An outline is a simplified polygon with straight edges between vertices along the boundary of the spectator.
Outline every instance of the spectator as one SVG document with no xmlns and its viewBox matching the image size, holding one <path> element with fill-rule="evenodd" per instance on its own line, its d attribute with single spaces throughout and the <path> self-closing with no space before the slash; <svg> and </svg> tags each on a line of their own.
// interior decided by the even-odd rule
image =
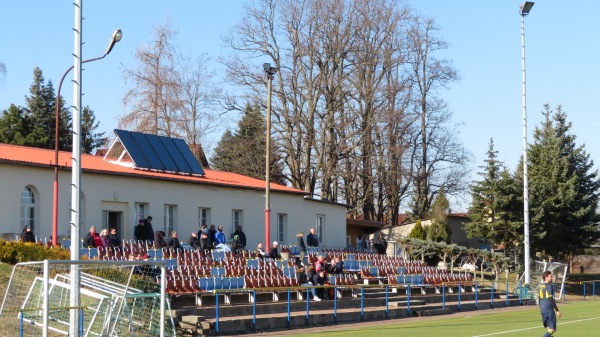
<svg viewBox="0 0 600 337">
<path fill-rule="evenodd" d="M 109 243 L 111 247 L 120 247 L 121 245 L 121 241 L 118 237 L 116 228 L 111 228 L 110 230 L 109 239 Z"/>
<path fill-rule="evenodd" d="M 306 256 L 307 248 L 304 242 L 303 235 L 304 237 L 304 233 L 302 232 L 300 232 L 296 235 L 297 239 L 297 245 L 299 249 L 300 253 L 300 259 L 302 264 L 303 264 L 305 256 Z"/>
<path fill-rule="evenodd" d="M 177 231 L 173 231 L 171 234 L 171 238 L 169 239 L 167 243 L 167 247 L 176 250 L 181 250 L 182 248 L 182 247 L 178 238 L 178 234 Z"/>
<path fill-rule="evenodd" d="M 138 224 L 135 228 L 134 233 L 136 240 L 147 242 L 145 241 L 154 241 L 154 232 L 152 226 L 152 217 L 148 215 L 148 218 L 144 220 L 142 219 L 138 220 Z"/>
<path fill-rule="evenodd" d="M 268 256 L 268 255 L 265 251 L 263 247 L 262 241 L 257 244 L 256 253 L 259 258 L 263 258 Z"/>
<path fill-rule="evenodd" d="M 332 274 L 343 274 L 343 261 L 338 257 L 334 257 L 332 262 L 331 267 L 329 272 Z"/>
<path fill-rule="evenodd" d="M 20 234 L 20 238 L 21 242 L 31 242 L 35 243 L 36 241 L 35 236 L 30 226 L 26 226 L 23 230 L 21 236 Z"/>
<path fill-rule="evenodd" d="M 304 267 L 299 266 L 301 267 L 297 267 L 296 272 L 296 278 L 299 284 L 304 287 L 312 286 L 313 285 L 312 280 L 307 274 L 305 271 Z M 321 300 L 318 296 L 316 288 L 311 288 L 312 296 L 313 294 L 313 299 L 316 301 L 321 301 Z M 313 269 L 313 276 L 314 274 L 314 267 Z"/>
<path fill-rule="evenodd" d="M 281 259 L 281 254 L 279 253 L 278 246 L 278 242 L 276 241 L 274 241 L 271 249 L 268 256 L 273 259 Z"/>
<path fill-rule="evenodd" d="M 307 242 L 308 247 L 318 247 L 319 245 L 319 241 L 317 236 L 315 233 L 315 229 L 311 227 L 310 232 L 307 237 Z"/>
<path fill-rule="evenodd" d="M 366 241 L 363 235 L 364 234 L 359 234 L 356 240 L 356 251 L 359 252 L 363 252 L 367 251 L 367 246 Z"/>
<path fill-rule="evenodd" d="M 233 234 L 232 233 L 232 238 L 235 242 L 235 238 L 236 234 L 238 236 L 237 245 L 236 249 L 245 249 L 246 243 L 247 243 L 246 238 L 246 236 L 242 229 L 242 226 L 237 226 L 237 227 Z"/>
<path fill-rule="evenodd" d="M 216 246 L 216 235 L 217 231 L 214 224 L 212 226 L 211 224 L 209 231 L 209 235 L 210 239 L 214 246 Z"/>
<path fill-rule="evenodd" d="M 325 256 L 323 255 L 319 255 L 317 258 L 317 262 L 316 260 L 314 264 L 315 268 L 315 271 L 318 272 L 322 270 L 326 272 L 327 270 L 326 262 L 325 260 Z"/>
<path fill-rule="evenodd" d="M 188 241 L 189 246 L 193 249 L 196 250 L 200 248 L 200 240 L 199 240 L 197 232 L 192 232 L 190 237 Z"/>
<path fill-rule="evenodd" d="M 201 232 L 200 244 L 200 248 L 203 250 L 207 250 L 205 249 L 211 250 L 214 248 L 213 244 L 209 237 L 209 233 L 207 232 Z"/>
<path fill-rule="evenodd" d="M 102 245 L 102 242 L 99 235 L 96 232 L 96 228 L 95 226 L 91 226 L 88 233 L 84 236 L 83 241 L 83 247 L 86 248 L 92 248 L 97 247 Z"/>
<path fill-rule="evenodd" d="M 159 249 L 167 246 L 167 244 L 164 238 L 165 234 L 165 232 L 163 231 L 156 231 L 155 234 L 154 244 L 154 248 Z"/>
<path fill-rule="evenodd" d="M 225 236 L 223 232 L 223 227 L 219 225 L 218 230 L 215 235 L 215 242 L 217 246 L 220 244 L 226 244 L 226 240 Z"/>
<path fill-rule="evenodd" d="M 197 234 L 199 235 L 197 235 L 200 239 L 203 232 L 208 234 L 208 229 L 206 224 L 204 223 L 203 223 L 200 228 Z"/>
<path fill-rule="evenodd" d="M 100 234 L 101 244 L 102 247 L 106 247 L 110 246 L 110 241 L 109 236 L 108 229 L 102 229 Z"/>
<path fill-rule="evenodd" d="M 324 286 L 328 280 L 326 273 L 324 269 L 321 269 L 313 276 L 312 281 L 313 285 L 316 286 Z M 316 292 L 318 296 L 315 297 L 315 301 L 319 301 L 323 298 L 325 297 L 325 289 L 323 288 L 317 288 Z"/>
<path fill-rule="evenodd" d="M 387 246 L 388 244 L 384 237 L 384 234 L 382 233 L 381 232 L 378 236 L 377 240 L 374 241 L 373 245 L 379 255 L 385 255 L 387 250 Z"/>
</svg>

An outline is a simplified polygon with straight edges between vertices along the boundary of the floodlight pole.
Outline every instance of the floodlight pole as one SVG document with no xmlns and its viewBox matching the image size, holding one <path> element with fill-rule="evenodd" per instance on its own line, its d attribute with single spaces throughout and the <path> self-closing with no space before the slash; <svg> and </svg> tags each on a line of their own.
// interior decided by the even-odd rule
<svg viewBox="0 0 600 337">
<path fill-rule="evenodd" d="M 528 166 L 527 143 L 527 119 L 526 96 L 526 83 L 525 50 L 525 27 L 524 29 L 525 16 L 529 14 L 534 2 L 525 2 L 520 5 L 521 25 L 522 69 L 522 103 L 523 125 L 523 177 L 524 187 L 523 191 L 524 207 L 524 281 L 525 285 L 530 285 L 530 247 L 529 204 L 528 181 Z"/>
<path fill-rule="evenodd" d="M 71 260 L 79 260 L 80 238 L 79 230 L 80 226 L 80 191 L 81 151 L 81 115 L 81 74 L 82 64 L 81 60 L 82 50 L 82 0 L 75 0 L 74 47 L 74 66 L 73 117 L 73 125 L 72 172 L 71 197 L 71 244 L 70 248 L 71 256 Z M 79 336 L 80 323 L 80 273 L 78 264 L 71 264 L 70 287 L 70 317 L 69 336 Z"/>
<path fill-rule="evenodd" d="M 265 197 L 265 242 L 264 247 L 266 252 L 269 252 L 271 247 L 270 240 L 270 211 L 271 213 L 270 204 L 270 154 L 271 132 L 271 104 L 272 82 L 274 75 L 278 68 L 272 67 L 269 63 L 265 63 L 263 66 L 267 79 L 268 88 L 267 105 L 266 128 L 266 144 L 265 167 L 265 178 L 266 182 Z"/>
</svg>

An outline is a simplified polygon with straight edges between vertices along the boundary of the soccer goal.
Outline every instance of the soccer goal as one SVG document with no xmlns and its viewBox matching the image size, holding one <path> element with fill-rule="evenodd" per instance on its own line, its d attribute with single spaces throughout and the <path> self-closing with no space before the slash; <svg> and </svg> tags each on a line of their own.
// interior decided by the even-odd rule
<svg viewBox="0 0 600 337">
<path fill-rule="evenodd" d="M 568 265 L 563 263 L 556 262 L 540 261 L 532 261 L 534 262 L 531 266 L 531 273 L 532 289 L 537 289 L 542 280 L 542 273 L 545 271 L 550 271 L 554 277 L 554 282 L 560 285 L 559 291 L 555 294 L 556 299 L 561 299 L 563 295 L 564 291 L 566 278 L 568 269 Z M 533 284 L 535 281 L 535 288 Z"/>
<path fill-rule="evenodd" d="M 13 269 L 0 312 L 0 327 L 2 335 L 19 336 L 64 336 L 73 331 L 71 324 L 74 314 L 79 325 L 76 329 L 78 336 L 175 336 L 175 327 L 173 319 L 170 315 L 170 305 L 165 295 L 164 275 L 166 266 L 166 261 L 108 261 L 82 260 L 80 261 L 49 261 L 18 263 Z M 79 299 L 77 307 L 73 307 L 72 297 Z"/>
</svg>

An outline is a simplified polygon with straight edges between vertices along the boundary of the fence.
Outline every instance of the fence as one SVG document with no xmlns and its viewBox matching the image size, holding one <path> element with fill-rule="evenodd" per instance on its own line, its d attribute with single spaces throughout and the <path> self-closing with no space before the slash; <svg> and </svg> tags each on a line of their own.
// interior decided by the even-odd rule
<svg viewBox="0 0 600 337">
<path fill-rule="evenodd" d="M 170 305 L 166 298 L 164 276 L 166 272 L 166 261 L 94 261 L 90 260 L 68 261 L 47 261 L 20 263 L 14 266 L 0 312 L 0 328 L 4 335 L 17 336 L 59 336 L 66 335 L 89 336 L 175 336 L 174 320 L 170 315 Z"/>
</svg>

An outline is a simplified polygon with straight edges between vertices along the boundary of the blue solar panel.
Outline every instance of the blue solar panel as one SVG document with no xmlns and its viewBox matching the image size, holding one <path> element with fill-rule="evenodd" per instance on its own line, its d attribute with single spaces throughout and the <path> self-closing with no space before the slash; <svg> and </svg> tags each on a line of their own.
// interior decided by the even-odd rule
<svg viewBox="0 0 600 337">
<path fill-rule="evenodd" d="M 183 157 L 180 150 L 174 143 L 173 138 L 163 137 L 158 137 L 172 158 L 181 158 Z M 177 166 L 179 172 L 193 173 L 193 172 L 187 161 L 183 160 L 174 161 Z"/>
<path fill-rule="evenodd" d="M 146 137 L 146 134 L 135 132 L 131 132 L 133 137 L 148 159 L 150 165 L 149 165 L 148 169 L 153 169 L 160 170 L 164 171 L 166 169 L 159 157 L 159 155 L 154 149 L 152 145 Z"/>
<path fill-rule="evenodd" d="M 142 167 L 149 167 L 150 165 L 147 159 L 142 150 L 134 139 L 130 132 L 122 130 L 115 130 L 115 132 L 131 158 L 135 166 Z"/>
<path fill-rule="evenodd" d="M 181 173 L 204 175 L 202 167 L 198 162 L 187 145 L 182 139 L 172 138 L 154 135 L 115 129 L 114 131 L 129 154 L 136 167 L 164 171 L 169 171 Z"/>
<path fill-rule="evenodd" d="M 147 134 L 146 137 L 153 148 L 157 154 L 163 165 L 167 171 L 179 172 L 179 170 L 173 159 L 163 144 L 158 136 L 151 135 L 149 138 Z"/>
<path fill-rule="evenodd" d="M 202 168 L 202 167 L 198 162 L 185 142 L 181 139 L 173 138 L 174 143 L 178 147 L 181 152 L 183 161 L 184 159 L 191 168 L 193 174 L 205 175 L 205 173 Z"/>
</svg>

